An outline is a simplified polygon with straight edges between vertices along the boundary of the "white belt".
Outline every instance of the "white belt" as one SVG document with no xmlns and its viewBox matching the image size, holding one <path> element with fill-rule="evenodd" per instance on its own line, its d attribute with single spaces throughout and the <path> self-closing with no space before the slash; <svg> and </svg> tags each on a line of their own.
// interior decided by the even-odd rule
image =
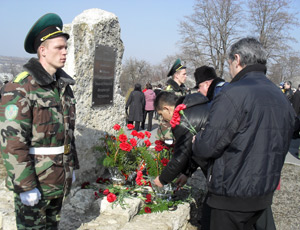
<svg viewBox="0 0 300 230">
<path fill-rule="evenodd" d="M 65 147 L 66 146 L 61 146 L 57 147 L 33 147 L 29 148 L 29 154 L 36 155 L 36 154 L 39 155 L 53 155 L 60 154 L 64 153 Z"/>
</svg>

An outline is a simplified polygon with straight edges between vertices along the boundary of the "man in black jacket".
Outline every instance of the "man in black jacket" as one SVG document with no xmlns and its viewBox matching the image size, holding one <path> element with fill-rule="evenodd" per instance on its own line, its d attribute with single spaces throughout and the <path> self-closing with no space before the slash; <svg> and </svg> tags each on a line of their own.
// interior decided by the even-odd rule
<svg viewBox="0 0 300 230">
<path fill-rule="evenodd" d="M 297 116 L 300 118 L 300 85 L 299 83 L 297 91 L 294 93 L 293 97 L 292 104 Z"/>
<path fill-rule="evenodd" d="M 199 166 L 191 161 L 192 149 L 192 140 L 193 134 L 185 127 L 189 127 L 188 120 L 195 129 L 198 132 L 206 123 L 209 111 L 208 99 L 204 96 L 198 93 L 192 94 L 178 98 L 174 93 L 170 92 L 162 91 L 157 97 L 154 103 L 155 108 L 158 114 L 162 116 L 164 120 L 169 123 L 172 118 L 175 109 L 177 105 L 182 104 L 186 105 L 186 109 L 184 109 L 184 113 L 188 121 L 181 117 L 180 124 L 171 129 L 176 141 L 174 148 L 174 153 L 171 159 L 160 175 L 154 181 L 157 186 L 161 187 L 166 184 L 171 182 L 182 173 L 188 176 Z M 197 161 L 202 170 L 205 172 L 207 167 L 205 162 Z M 178 181 L 179 185 L 182 182 Z"/>
<path fill-rule="evenodd" d="M 266 78 L 266 53 L 259 42 L 253 38 L 244 38 L 232 45 L 229 52 L 229 67 L 232 80 L 216 97 L 212 105 L 207 124 L 204 131 L 197 134 L 193 147 L 193 158 L 196 162 L 201 161 L 213 161 L 208 170 L 207 178 L 209 194 L 207 202 L 212 209 L 211 216 L 211 230 L 252 229 L 255 222 L 266 208 L 272 204 L 273 194 L 279 182 L 280 175 L 293 133 L 295 114 L 287 99 L 276 85 Z"/>
<path fill-rule="evenodd" d="M 291 102 L 292 102 L 293 94 L 292 88 L 291 90 L 292 85 L 291 81 L 285 81 L 284 84 L 284 92 L 286 96 L 289 100 Z"/>
</svg>

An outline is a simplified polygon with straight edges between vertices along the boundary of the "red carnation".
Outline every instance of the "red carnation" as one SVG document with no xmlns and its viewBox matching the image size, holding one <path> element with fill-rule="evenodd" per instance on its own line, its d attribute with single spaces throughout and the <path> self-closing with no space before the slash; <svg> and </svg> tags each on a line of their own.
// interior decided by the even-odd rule
<svg viewBox="0 0 300 230">
<path fill-rule="evenodd" d="M 174 111 L 174 113 L 170 122 L 172 128 L 174 128 L 178 125 L 180 124 L 180 115 L 178 114 L 179 113 Z"/>
<path fill-rule="evenodd" d="M 120 148 L 125 151 L 130 152 L 132 148 L 132 147 L 129 143 L 125 142 L 120 144 Z"/>
<path fill-rule="evenodd" d="M 140 139 L 144 139 L 145 135 L 143 132 L 140 132 L 137 134 L 137 138 Z"/>
<path fill-rule="evenodd" d="M 88 188 L 89 184 L 90 186 L 90 182 L 84 182 L 83 184 L 82 182 L 81 189 L 85 189 Z"/>
<path fill-rule="evenodd" d="M 127 124 L 127 128 L 130 130 L 134 129 L 135 126 L 132 124 Z"/>
<path fill-rule="evenodd" d="M 122 142 L 126 142 L 128 138 L 127 137 L 125 134 L 120 134 L 119 137 L 119 141 Z"/>
<path fill-rule="evenodd" d="M 132 139 L 131 137 L 130 142 L 133 148 L 134 147 L 137 145 L 137 140 L 133 138 Z"/>
<path fill-rule="evenodd" d="M 103 183 L 103 179 L 104 178 L 100 177 L 96 179 L 96 183 Z"/>
<path fill-rule="evenodd" d="M 131 133 L 132 136 L 137 136 L 138 134 L 139 133 L 135 130 L 134 129 Z"/>
<path fill-rule="evenodd" d="M 97 192 L 94 192 L 95 199 L 96 199 L 100 198 Z"/>
<path fill-rule="evenodd" d="M 121 126 L 119 124 L 115 124 L 113 127 L 113 129 L 117 131 L 120 130 Z"/>
<path fill-rule="evenodd" d="M 157 145 L 163 145 L 164 143 L 164 142 L 160 140 L 156 140 L 155 143 Z"/>
<path fill-rule="evenodd" d="M 143 173 L 140 171 L 137 172 L 136 183 L 137 185 L 141 186 L 146 184 L 146 182 L 143 177 Z"/>
<path fill-rule="evenodd" d="M 161 161 L 161 163 L 164 165 L 162 166 L 166 166 L 168 164 L 169 160 L 165 158 L 164 157 Z"/>
<path fill-rule="evenodd" d="M 149 131 L 145 131 L 145 135 L 149 138 L 151 137 L 151 133 Z"/>
<path fill-rule="evenodd" d="M 110 179 L 108 178 L 104 178 L 103 181 L 103 183 L 110 182 Z"/>
<path fill-rule="evenodd" d="M 111 193 L 110 192 L 107 196 L 107 201 L 111 203 L 115 201 L 117 198 L 117 196 L 115 194 Z"/>
<path fill-rule="evenodd" d="M 145 203 L 146 202 L 147 203 L 151 203 L 152 202 L 151 197 L 152 199 L 151 194 L 147 194 L 146 197 Z"/>
<path fill-rule="evenodd" d="M 156 145 L 155 148 L 156 152 L 157 150 L 158 152 L 163 150 L 165 148 L 161 145 Z"/>
<path fill-rule="evenodd" d="M 103 195 L 107 195 L 106 196 L 110 193 L 109 189 L 105 189 L 103 192 Z"/>
<path fill-rule="evenodd" d="M 144 143 L 145 143 L 147 147 L 151 146 L 151 141 L 150 143 L 149 139 L 145 140 Z"/>
<path fill-rule="evenodd" d="M 145 207 L 145 210 L 144 208 L 145 213 L 151 213 L 151 208 L 149 207 Z"/>
<path fill-rule="evenodd" d="M 182 110 L 186 109 L 186 105 L 184 104 L 180 104 L 177 106 L 176 107 L 174 111 L 175 112 L 180 112 Z"/>
<path fill-rule="evenodd" d="M 164 145 L 163 148 L 167 150 L 171 149 L 167 146 L 165 145 Z"/>
</svg>

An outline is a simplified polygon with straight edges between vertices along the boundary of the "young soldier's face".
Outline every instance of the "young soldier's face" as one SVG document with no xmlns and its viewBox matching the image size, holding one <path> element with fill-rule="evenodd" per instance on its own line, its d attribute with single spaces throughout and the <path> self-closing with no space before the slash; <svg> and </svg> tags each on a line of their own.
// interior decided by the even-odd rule
<svg viewBox="0 0 300 230">
<path fill-rule="evenodd" d="M 45 44 L 43 47 L 41 54 L 46 62 L 48 66 L 50 66 L 55 69 L 58 69 L 64 67 L 66 61 L 67 49 L 67 40 L 64 36 L 60 36 L 50 39 L 46 40 Z"/>
<path fill-rule="evenodd" d="M 184 84 L 186 80 L 187 76 L 186 69 L 182 69 L 178 71 L 175 73 L 175 78 L 177 81 L 178 82 L 181 84 Z"/>
</svg>

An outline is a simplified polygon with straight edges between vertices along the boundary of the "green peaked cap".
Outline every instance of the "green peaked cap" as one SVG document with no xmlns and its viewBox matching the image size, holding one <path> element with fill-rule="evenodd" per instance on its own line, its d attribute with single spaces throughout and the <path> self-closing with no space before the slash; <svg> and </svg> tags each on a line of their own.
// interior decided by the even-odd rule
<svg viewBox="0 0 300 230">
<path fill-rule="evenodd" d="M 25 39 L 24 46 L 26 52 L 34 54 L 35 53 L 37 53 L 37 49 L 40 44 L 45 40 L 60 36 L 65 36 L 68 40 L 69 36 L 67 33 L 63 33 L 62 31 L 63 23 L 61 19 L 57 14 L 51 13 L 47 13 L 38 19 L 29 31 Z"/>
<path fill-rule="evenodd" d="M 178 70 L 182 69 L 186 69 L 186 67 L 181 64 L 181 60 L 179 59 L 177 59 L 174 63 L 169 72 L 167 76 L 170 77 L 168 76 L 173 76 L 175 72 L 176 73 Z"/>
</svg>

